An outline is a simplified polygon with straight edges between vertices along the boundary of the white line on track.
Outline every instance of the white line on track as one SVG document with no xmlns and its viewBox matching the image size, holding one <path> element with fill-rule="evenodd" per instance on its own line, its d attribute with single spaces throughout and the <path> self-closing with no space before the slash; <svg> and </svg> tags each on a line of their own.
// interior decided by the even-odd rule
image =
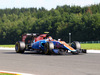
<svg viewBox="0 0 100 75">
<path fill-rule="evenodd" d="M 100 50 L 87 50 L 87 53 L 100 53 Z"/>
<path fill-rule="evenodd" d="M 0 73 L 6 73 L 18 75 L 34 75 L 36 74 L 31 74 L 23 73 L 15 72 L 5 71 L 1 71 L 0 69 Z"/>
<path fill-rule="evenodd" d="M 0 47 L 0 50 L 15 50 L 15 48 L 10 48 Z"/>
</svg>

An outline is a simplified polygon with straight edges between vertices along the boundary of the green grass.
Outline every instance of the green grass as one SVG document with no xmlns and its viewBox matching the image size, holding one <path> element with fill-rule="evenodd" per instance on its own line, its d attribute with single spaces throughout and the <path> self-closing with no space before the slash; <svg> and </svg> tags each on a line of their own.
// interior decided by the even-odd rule
<svg viewBox="0 0 100 75">
<path fill-rule="evenodd" d="M 91 49 L 100 50 L 100 43 L 95 43 L 91 44 L 93 43 L 89 44 L 90 43 L 86 44 L 81 44 L 81 48 L 84 49 L 89 49 L 87 50 Z"/>
<path fill-rule="evenodd" d="M 0 73 L 0 75 L 16 75 L 14 74 L 10 74 L 4 73 Z"/>
<path fill-rule="evenodd" d="M 14 48 L 16 46 L 14 45 L 0 45 L 0 47 L 5 47 Z"/>
</svg>

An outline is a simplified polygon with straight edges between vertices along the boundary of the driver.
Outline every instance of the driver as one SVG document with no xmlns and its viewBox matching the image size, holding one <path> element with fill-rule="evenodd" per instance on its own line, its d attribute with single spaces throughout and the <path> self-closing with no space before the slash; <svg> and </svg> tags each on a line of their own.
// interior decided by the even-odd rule
<svg viewBox="0 0 100 75">
<path fill-rule="evenodd" d="M 47 41 L 52 41 L 53 39 L 50 35 L 48 38 L 47 36 Z"/>
</svg>

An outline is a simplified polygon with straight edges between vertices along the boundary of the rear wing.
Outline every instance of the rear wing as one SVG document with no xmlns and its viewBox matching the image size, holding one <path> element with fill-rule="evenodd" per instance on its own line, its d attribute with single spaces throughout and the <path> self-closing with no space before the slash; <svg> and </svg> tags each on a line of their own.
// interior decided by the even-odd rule
<svg viewBox="0 0 100 75">
<path fill-rule="evenodd" d="M 35 37 L 39 36 L 39 33 L 24 33 L 22 36 L 22 41 L 25 42 L 25 39 L 28 37 L 32 38 Z"/>
</svg>

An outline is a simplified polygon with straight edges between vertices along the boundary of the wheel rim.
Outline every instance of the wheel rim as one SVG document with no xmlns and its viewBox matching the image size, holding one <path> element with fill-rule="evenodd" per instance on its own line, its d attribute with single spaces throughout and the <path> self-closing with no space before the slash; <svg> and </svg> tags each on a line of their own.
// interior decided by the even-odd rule
<svg viewBox="0 0 100 75">
<path fill-rule="evenodd" d="M 17 53 L 19 50 L 19 43 L 16 43 L 15 49 Z"/>
<path fill-rule="evenodd" d="M 18 50 L 18 43 L 15 48 L 16 50 L 17 52 Z"/>
<path fill-rule="evenodd" d="M 76 49 L 75 44 L 73 42 L 71 46 L 72 47 L 75 49 Z"/>
<path fill-rule="evenodd" d="M 44 48 L 45 51 L 44 51 L 46 55 L 48 52 L 48 42 L 45 46 L 45 50 Z"/>
</svg>

